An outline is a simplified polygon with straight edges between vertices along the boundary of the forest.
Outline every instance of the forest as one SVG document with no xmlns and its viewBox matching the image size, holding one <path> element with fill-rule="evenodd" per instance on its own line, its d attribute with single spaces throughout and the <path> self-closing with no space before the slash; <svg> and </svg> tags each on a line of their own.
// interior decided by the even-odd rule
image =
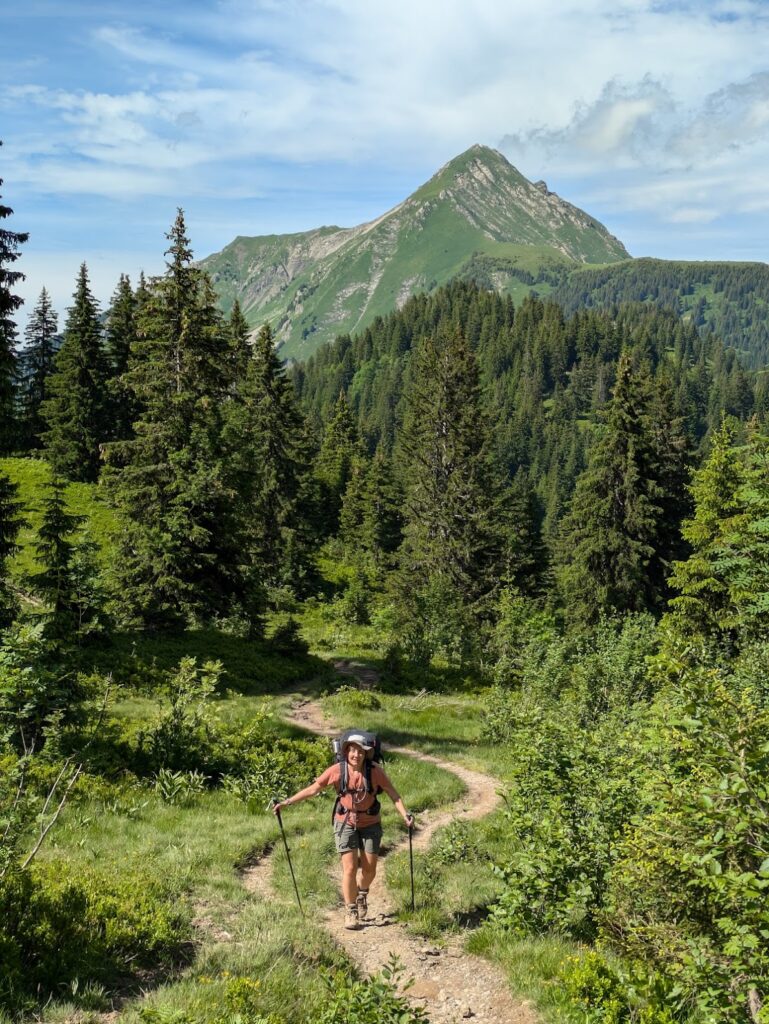
<svg viewBox="0 0 769 1024">
<path fill-rule="evenodd" d="M 769 1021 L 769 646 L 769 401 L 765 376 L 673 304 L 630 300 L 599 309 L 565 295 L 512 302 L 478 281 L 462 280 L 412 300 L 362 333 L 338 338 L 304 364 L 283 365 L 268 324 L 253 333 L 237 306 L 223 318 L 211 282 L 196 265 L 181 209 L 168 233 L 165 274 L 133 283 L 122 275 L 107 310 L 99 309 L 83 263 L 61 332 L 45 288 L 29 316 L 22 344 L 16 324 L 24 232 L 0 229 L 0 1021 L 120 1020 L 153 1024 L 327 1024 L 426 1021 L 430 1013 L 404 1001 L 392 972 L 360 979 L 314 919 L 304 920 L 286 899 L 271 907 L 248 901 L 233 874 L 279 842 L 268 801 L 291 793 L 326 767 L 329 748 L 281 720 L 281 700 L 306 684 L 335 716 L 486 768 L 499 779 L 504 802 L 491 817 L 447 827 L 418 867 L 419 904 L 409 909 L 405 861 L 394 858 L 392 884 L 411 931 L 439 944 L 471 917 L 470 950 L 500 964 L 514 993 L 532 1000 L 543 1020 L 594 1024 Z M 303 896 L 316 909 L 333 898 L 312 857 L 324 843 L 327 806 L 291 823 Z M 444 773 L 394 758 L 393 771 L 417 812 L 454 799 Z M 329 665 L 337 657 L 362 659 L 377 670 L 373 689 L 338 678 Z M 283 860 L 275 868 L 278 895 L 292 892 Z"/>
</svg>

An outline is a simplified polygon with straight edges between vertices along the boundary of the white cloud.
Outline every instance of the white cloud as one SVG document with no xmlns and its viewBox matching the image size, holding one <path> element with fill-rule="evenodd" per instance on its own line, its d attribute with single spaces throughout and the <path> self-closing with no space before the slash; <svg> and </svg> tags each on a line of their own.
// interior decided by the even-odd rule
<svg viewBox="0 0 769 1024">
<path fill-rule="evenodd" d="M 667 224 L 694 225 L 769 203 L 769 183 L 763 171 L 769 156 L 769 24 L 764 0 L 706 0 L 660 3 L 656 0 L 476 0 L 391 0 L 385 5 L 349 0 L 222 0 L 214 4 L 138 3 L 94 25 L 93 10 L 77 42 L 82 68 L 61 78 L 19 79 L 0 91 L 0 106 L 10 126 L 2 129 L 13 142 L 12 170 L 26 196 L 98 196 L 129 202 L 146 197 L 232 199 L 271 195 L 280 204 L 286 165 L 306 170 L 308 189 L 323 166 L 354 166 L 367 176 L 381 167 L 418 179 L 473 142 L 498 143 L 529 177 L 555 177 L 560 191 L 583 205 L 594 195 L 599 209 L 651 211 Z M 89 53 L 100 72 L 91 72 Z"/>
</svg>

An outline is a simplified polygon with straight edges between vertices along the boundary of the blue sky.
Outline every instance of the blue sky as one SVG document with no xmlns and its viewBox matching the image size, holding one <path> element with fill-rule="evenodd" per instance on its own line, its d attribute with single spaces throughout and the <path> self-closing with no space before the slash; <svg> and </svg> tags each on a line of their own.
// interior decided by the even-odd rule
<svg viewBox="0 0 769 1024">
<path fill-rule="evenodd" d="M 7 226 L 32 234 L 19 267 L 28 274 L 23 290 L 29 304 L 46 284 L 61 312 L 68 303 L 78 264 L 87 260 L 97 296 L 106 303 L 120 272 L 160 271 L 165 234 L 178 205 L 184 206 L 196 255 L 207 255 L 240 234 L 298 231 L 324 224 L 352 225 L 374 218 L 404 198 L 449 159 L 477 141 L 498 148 L 530 179 L 545 178 L 552 189 L 597 217 L 638 257 L 769 260 L 769 0 L 699 0 L 664 3 L 646 0 L 361 0 L 167 0 L 120 2 L 30 0 L 0 7 L 0 165 L 4 199 L 16 212 Z"/>
</svg>

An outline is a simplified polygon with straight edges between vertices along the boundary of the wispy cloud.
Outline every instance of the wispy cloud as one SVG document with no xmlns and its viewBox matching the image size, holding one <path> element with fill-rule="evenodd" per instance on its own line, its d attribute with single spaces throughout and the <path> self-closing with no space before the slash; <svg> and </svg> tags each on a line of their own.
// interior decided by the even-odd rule
<svg viewBox="0 0 769 1024">
<path fill-rule="evenodd" d="M 754 231 L 756 248 L 766 244 L 769 204 L 769 9 L 764 0 L 539 0 L 475 0 L 391 0 L 385 5 L 349 0 L 219 0 L 207 3 L 105 0 L 103 4 L 30 0 L 11 17 L 0 11 L 0 35 L 10 43 L 16 62 L 0 65 L 0 110 L 5 140 L 2 175 L 33 214 L 36 240 L 54 230 L 53 205 L 68 211 L 67 231 L 77 224 L 80 258 L 89 233 L 112 235 L 116 251 L 141 206 L 144 217 L 167 216 L 177 202 L 193 209 L 207 229 L 201 247 L 224 244 L 234 224 L 244 233 L 367 219 L 397 201 L 448 158 L 477 141 L 500 146 L 531 177 L 546 177 L 560 192 L 601 218 L 635 250 L 634 237 L 663 245 L 675 229 L 676 245 L 724 232 L 729 218 L 752 214 L 738 229 Z M 167 220 L 160 220 L 144 244 L 155 247 Z"/>
</svg>

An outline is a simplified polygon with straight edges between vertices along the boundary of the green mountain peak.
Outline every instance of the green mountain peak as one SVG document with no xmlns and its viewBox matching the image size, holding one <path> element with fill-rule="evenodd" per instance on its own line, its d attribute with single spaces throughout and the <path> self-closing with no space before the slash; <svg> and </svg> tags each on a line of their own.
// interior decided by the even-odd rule
<svg viewBox="0 0 769 1024">
<path fill-rule="evenodd" d="M 304 358 L 335 335 L 360 329 L 403 304 L 412 293 L 432 289 L 458 275 L 469 274 L 480 259 L 503 264 L 508 277 L 541 270 L 542 266 L 604 264 L 629 258 L 624 246 L 593 218 L 548 190 L 544 182 L 531 183 L 498 151 L 477 143 L 448 162 L 408 198 L 372 221 L 352 228 L 325 227 L 294 234 L 239 238 L 201 263 L 211 273 L 225 309 L 237 298 L 252 325 L 270 321 L 287 357 Z"/>
</svg>

